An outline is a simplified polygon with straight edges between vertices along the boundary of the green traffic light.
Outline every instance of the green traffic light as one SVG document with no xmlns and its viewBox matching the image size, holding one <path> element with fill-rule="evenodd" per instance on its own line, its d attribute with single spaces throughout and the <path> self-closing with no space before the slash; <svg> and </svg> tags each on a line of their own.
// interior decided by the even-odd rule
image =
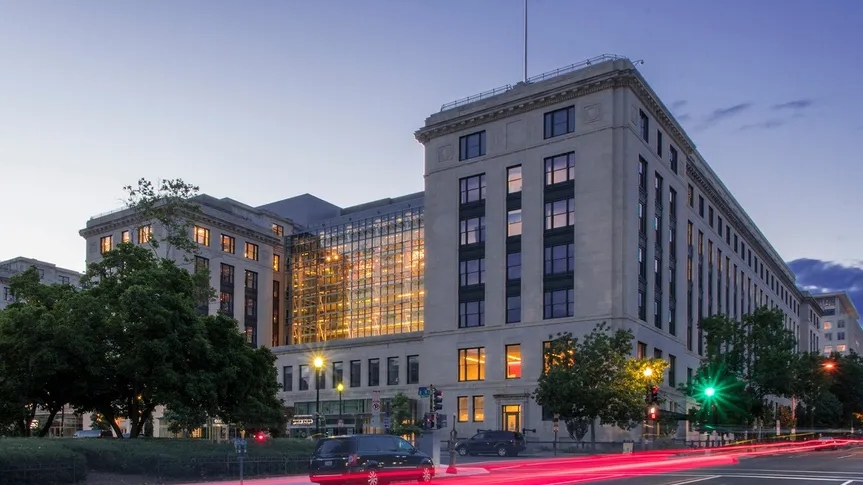
<svg viewBox="0 0 863 485">
<path fill-rule="evenodd" d="M 711 397 L 714 396 L 715 392 L 715 389 L 712 387 L 707 387 L 704 392 L 707 397 Z"/>
</svg>

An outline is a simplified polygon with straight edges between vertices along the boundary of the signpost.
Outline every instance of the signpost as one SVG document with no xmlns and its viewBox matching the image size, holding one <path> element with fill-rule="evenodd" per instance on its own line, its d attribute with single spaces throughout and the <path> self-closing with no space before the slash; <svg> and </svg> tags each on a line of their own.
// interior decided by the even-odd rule
<svg viewBox="0 0 863 485">
<path fill-rule="evenodd" d="M 553 417 L 553 426 L 554 440 L 553 444 L 554 456 L 557 456 L 557 444 L 558 440 L 559 422 L 559 414 L 554 412 Z"/>
<path fill-rule="evenodd" d="M 381 411 L 381 404 L 380 391 L 374 391 L 372 399 L 372 426 L 374 429 L 374 433 L 378 433 L 378 428 L 381 427 L 381 421 L 380 417 Z"/>
<path fill-rule="evenodd" d="M 247 451 L 247 442 L 245 439 L 245 430 L 241 430 L 241 436 L 234 440 L 235 449 L 238 456 L 239 466 L 240 481 L 240 485 L 243 485 L 244 481 L 244 457 Z"/>
</svg>

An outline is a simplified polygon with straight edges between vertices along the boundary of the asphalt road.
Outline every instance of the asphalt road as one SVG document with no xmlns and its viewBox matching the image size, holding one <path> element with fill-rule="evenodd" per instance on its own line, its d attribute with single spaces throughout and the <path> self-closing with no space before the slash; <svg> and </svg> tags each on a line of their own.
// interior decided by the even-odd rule
<svg viewBox="0 0 863 485">
<path fill-rule="evenodd" d="M 704 468 L 657 475 L 644 475 L 630 478 L 605 480 L 599 483 L 606 485 L 687 485 L 691 484 L 704 485 L 863 485 L 863 448 L 853 448 L 848 450 L 830 451 L 820 451 L 748 458 L 742 458 L 738 464 L 714 468 Z"/>
</svg>

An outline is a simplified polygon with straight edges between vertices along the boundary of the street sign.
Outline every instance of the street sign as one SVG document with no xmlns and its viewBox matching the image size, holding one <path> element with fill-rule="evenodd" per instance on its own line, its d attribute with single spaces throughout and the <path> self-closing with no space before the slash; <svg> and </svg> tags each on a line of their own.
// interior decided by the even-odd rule
<svg viewBox="0 0 863 485">
<path fill-rule="evenodd" d="M 372 412 L 376 414 L 380 413 L 381 409 L 381 403 L 378 401 L 373 401 L 372 404 Z"/>
<path fill-rule="evenodd" d="M 373 391 L 373 393 L 372 402 L 380 404 L 381 400 L 380 395 L 380 391 Z"/>
<path fill-rule="evenodd" d="M 418 387 L 418 396 L 421 397 L 429 397 L 431 393 L 430 392 L 429 388 L 424 386 L 420 386 L 422 387 Z"/>
<path fill-rule="evenodd" d="M 372 420 L 371 425 L 373 428 L 377 428 L 381 426 L 381 423 L 380 414 L 372 414 Z"/>
<path fill-rule="evenodd" d="M 391 426 L 391 420 L 389 416 L 384 416 L 383 421 L 383 427 L 389 429 Z"/>
<path fill-rule="evenodd" d="M 337 425 L 339 427 L 343 427 L 344 425 L 344 421 L 343 419 L 339 419 Z"/>
</svg>

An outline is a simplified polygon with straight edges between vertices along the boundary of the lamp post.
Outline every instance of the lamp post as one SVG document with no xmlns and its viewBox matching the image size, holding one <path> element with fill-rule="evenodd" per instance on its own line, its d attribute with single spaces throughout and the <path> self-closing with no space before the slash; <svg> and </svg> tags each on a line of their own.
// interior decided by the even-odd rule
<svg viewBox="0 0 863 485">
<path fill-rule="evenodd" d="M 343 404 L 342 398 L 344 387 L 343 383 L 339 382 L 337 385 L 337 389 L 339 398 L 339 432 L 338 430 L 339 435 L 343 434 L 342 426 L 343 420 L 343 407 L 342 402 Z"/>
<path fill-rule="evenodd" d="M 643 370 L 643 375 L 645 379 L 645 387 L 646 391 L 645 396 L 645 402 L 647 407 L 649 407 L 651 403 L 651 378 L 653 374 L 652 368 L 648 367 Z M 646 450 L 648 432 L 647 428 L 649 423 L 648 422 L 647 409 L 645 409 L 645 415 L 642 423 L 641 444 L 642 451 Z"/>
<path fill-rule="evenodd" d="M 320 396 L 321 372 L 324 363 L 322 357 L 315 357 L 313 361 L 313 365 L 315 369 L 316 405 L 316 411 L 315 422 L 316 434 L 320 434 L 321 430 L 320 423 L 321 414 L 320 405 Z"/>
</svg>

